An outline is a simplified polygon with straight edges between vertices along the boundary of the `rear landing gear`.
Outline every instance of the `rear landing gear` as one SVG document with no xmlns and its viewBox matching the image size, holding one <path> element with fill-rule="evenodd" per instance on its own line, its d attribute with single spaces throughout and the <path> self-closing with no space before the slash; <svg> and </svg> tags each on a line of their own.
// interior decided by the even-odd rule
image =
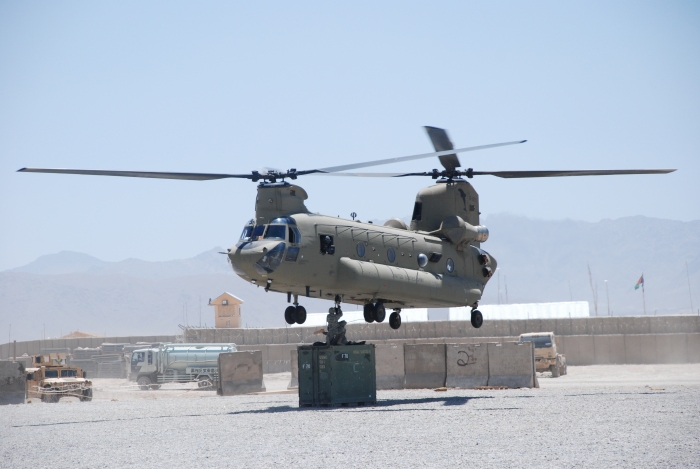
<svg viewBox="0 0 700 469">
<path fill-rule="evenodd" d="M 365 303 L 363 311 L 364 318 L 367 323 L 371 323 L 376 321 L 377 323 L 381 323 L 385 320 L 386 316 L 386 308 L 380 301 L 375 304 L 371 303 Z"/>
<path fill-rule="evenodd" d="M 287 324 L 304 324 L 307 316 L 306 309 L 302 306 L 298 304 L 298 295 L 294 295 L 294 305 L 286 307 L 284 314 L 285 320 Z"/>
</svg>

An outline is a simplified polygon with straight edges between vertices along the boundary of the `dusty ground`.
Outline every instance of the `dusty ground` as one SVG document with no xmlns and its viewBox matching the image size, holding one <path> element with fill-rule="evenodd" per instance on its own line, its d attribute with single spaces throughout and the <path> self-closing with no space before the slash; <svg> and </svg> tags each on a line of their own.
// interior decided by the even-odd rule
<svg viewBox="0 0 700 469">
<path fill-rule="evenodd" d="M 442 393 L 431 390 L 380 391 L 378 406 L 365 408 L 299 409 L 295 394 L 276 394 L 224 397 L 186 385 L 168 385 L 157 391 L 140 391 L 121 380 L 95 380 L 95 400 L 89 404 L 66 398 L 57 404 L 37 403 L 0 407 L 0 467 L 108 468 L 197 467 L 368 467 L 700 467 L 700 365 L 627 365 L 611 366 L 569 367 L 569 375 L 556 379 L 540 373 L 540 389 L 495 391 L 451 390 Z M 289 380 L 289 372 L 266 376 L 267 391 L 284 390 Z"/>
</svg>

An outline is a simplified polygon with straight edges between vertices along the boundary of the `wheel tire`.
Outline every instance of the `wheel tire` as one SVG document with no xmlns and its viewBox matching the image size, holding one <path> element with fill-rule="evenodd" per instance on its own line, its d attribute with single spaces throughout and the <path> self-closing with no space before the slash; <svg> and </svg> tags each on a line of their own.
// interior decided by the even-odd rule
<svg viewBox="0 0 700 469">
<path fill-rule="evenodd" d="M 471 323 L 473 327 L 478 329 L 482 326 L 483 322 L 483 316 L 481 312 L 477 310 L 475 310 L 471 312 Z"/>
<path fill-rule="evenodd" d="M 392 329 L 396 330 L 400 328 L 401 324 L 401 317 L 399 313 L 397 312 L 392 312 L 390 315 L 389 320 L 389 324 Z"/>
<path fill-rule="evenodd" d="M 286 323 L 291 325 L 295 323 L 295 317 L 296 307 L 294 306 L 289 306 L 285 309 L 284 316 Z"/>
<path fill-rule="evenodd" d="M 307 314 L 306 309 L 302 306 L 297 306 L 295 310 L 294 318 L 297 324 L 304 324 L 306 320 L 307 316 Z"/>
<path fill-rule="evenodd" d="M 554 364 L 556 365 L 551 365 L 550 368 L 552 375 L 553 378 L 558 378 L 560 375 L 560 371 L 558 365 Z"/>
<path fill-rule="evenodd" d="M 142 376 L 138 378 L 137 383 L 139 385 L 140 389 L 145 391 L 150 389 L 152 381 L 151 381 L 150 377 L 146 376 Z"/>
<path fill-rule="evenodd" d="M 364 311 L 363 309 L 364 318 L 367 323 L 371 323 L 374 322 L 374 306 L 372 303 L 368 303 L 364 305 Z"/>
<path fill-rule="evenodd" d="M 385 320 L 386 316 L 386 310 L 383 304 L 378 302 L 375 306 L 374 311 L 374 319 L 377 323 L 381 323 Z"/>
<path fill-rule="evenodd" d="M 89 402 L 91 401 L 93 396 L 93 392 L 92 388 L 88 388 L 83 391 L 83 396 L 79 399 L 83 402 Z"/>
</svg>

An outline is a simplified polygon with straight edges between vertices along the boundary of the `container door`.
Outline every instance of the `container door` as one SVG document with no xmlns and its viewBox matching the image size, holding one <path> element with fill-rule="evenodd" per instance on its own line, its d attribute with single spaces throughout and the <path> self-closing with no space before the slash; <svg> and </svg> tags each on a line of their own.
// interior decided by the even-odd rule
<svg viewBox="0 0 700 469">
<path fill-rule="evenodd" d="M 299 405 L 314 405 L 314 384 L 313 361 L 313 355 L 311 347 L 300 347 L 297 349 L 298 357 L 298 370 L 299 392 Z"/>
<path fill-rule="evenodd" d="M 376 378 L 374 348 L 373 344 L 363 346 L 338 346 L 333 348 L 332 361 L 333 404 L 356 403 L 376 403 Z"/>
</svg>

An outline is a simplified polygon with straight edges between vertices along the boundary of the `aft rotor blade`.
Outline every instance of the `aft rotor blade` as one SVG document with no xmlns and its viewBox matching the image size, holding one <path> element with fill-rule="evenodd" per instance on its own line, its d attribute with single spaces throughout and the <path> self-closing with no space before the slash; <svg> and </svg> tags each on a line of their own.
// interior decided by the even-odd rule
<svg viewBox="0 0 700 469">
<path fill-rule="evenodd" d="M 445 129 L 428 126 L 424 126 L 425 129 L 434 147 L 436 152 L 441 151 L 451 150 L 454 148 L 452 143 L 447 134 Z M 441 163 L 447 171 L 452 171 L 461 166 L 461 164 L 456 154 L 443 155 L 439 157 Z"/>
<path fill-rule="evenodd" d="M 584 170 L 562 171 L 495 171 L 491 172 L 473 171 L 471 175 L 490 175 L 502 178 L 529 178 L 552 177 L 585 176 L 614 175 L 652 174 L 666 174 L 676 171 L 676 169 L 633 169 L 631 170 Z"/>
<path fill-rule="evenodd" d="M 211 180 L 227 178 L 243 178 L 252 179 L 252 174 L 227 174 L 205 173 L 156 172 L 126 171 L 98 170 L 68 169 L 39 168 L 22 168 L 17 172 L 54 173 L 65 174 L 88 175 L 108 176 L 131 177 L 169 179 L 190 180 Z"/>
<path fill-rule="evenodd" d="M 404 173 L 368 173 L 346 172 L 333 172 L 329 173 L 325 172 L 316 172 L 314 173 L 306 173 L 316 176 L 322 176 L 345 177 L 401 177 L 407 175 Z M 426 175 L 429 173 L 425 173 Z"/>
<path fill-rule="evenodd" d="M 455 154 L 464 152 L 480 150 L 504 146 L 525 143 L 526 139 L 519 141 L 515 141 L 456 149 L 408 156 L 376 160 L 359 163 L 344 165 L 323 168 L 319 168 L 317 171 L 329 173 L 361 168 L 403 162 L 432 157 L 437 157 Z"/>
</svg>

